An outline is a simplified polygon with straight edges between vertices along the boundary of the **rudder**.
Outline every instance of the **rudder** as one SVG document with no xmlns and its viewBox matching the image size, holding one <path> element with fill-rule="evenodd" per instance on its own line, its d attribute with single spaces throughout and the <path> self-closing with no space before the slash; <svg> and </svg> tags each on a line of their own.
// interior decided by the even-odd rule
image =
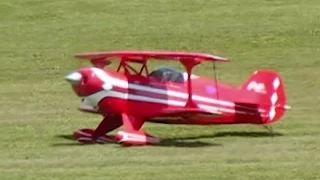
<svg viewBox="0 0 320 180">
<path fill-rule="evenodd" d="M 285 90 L 281 76 L 277 72 L 273 70 L 257 70 L 244 82 L 241 88 L 249 91 L 253 91 L 261 95 L 259 101 L 260 108 L 264 109 L 266 111 L 261 115 L 265 117 L 264 123 L 269 123 L 274 122 L 281 118 L 284 114 L 285 110 L 289 108 L 286 103 L 286 97 Z"/>
</svg>

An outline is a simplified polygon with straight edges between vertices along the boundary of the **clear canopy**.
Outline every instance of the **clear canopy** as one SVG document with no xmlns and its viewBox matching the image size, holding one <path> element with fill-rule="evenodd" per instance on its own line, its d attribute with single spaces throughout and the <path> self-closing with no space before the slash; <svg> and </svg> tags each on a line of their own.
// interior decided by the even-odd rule
<svg viewBox="0 0 320 180">
<path fill-rule="evenodd" d="M 162 81 L 169 81 L 177 83 L 183 83 L 184 81 L 184 76 L 183 72 L 179 71 L 179 70 L 167 67 L 162 67 L 155 70 L 150 73 L 150 76 L 158 79 Z"/>
</svg>

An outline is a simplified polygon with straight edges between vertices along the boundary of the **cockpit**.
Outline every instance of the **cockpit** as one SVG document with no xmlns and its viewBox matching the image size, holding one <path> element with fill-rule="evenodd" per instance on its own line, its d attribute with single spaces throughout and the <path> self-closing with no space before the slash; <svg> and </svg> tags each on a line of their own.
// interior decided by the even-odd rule
<svg viewBox="0 0 320 180">
<path fill-rule="evenodd" d="M 163 81 L 168 81 L 178 83 L 184 83 L 185 79 L 184 78 L 184 73 L 178 70 L 171 68 L 165 67 L 161 67 L 151 72 L 149 76 L 160 80 Z"/>
</svg>

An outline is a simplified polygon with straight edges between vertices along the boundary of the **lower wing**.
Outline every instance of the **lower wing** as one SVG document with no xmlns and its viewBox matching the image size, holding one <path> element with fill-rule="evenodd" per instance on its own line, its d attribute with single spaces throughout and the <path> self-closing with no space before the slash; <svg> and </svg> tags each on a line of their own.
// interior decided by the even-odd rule
<svg viewBox="0 0 320 180">
<path fill-rule="evenodd" d="M 168 108 L 170 109 L 165 109 L 161 111 L 157 114 L 150 117 L 147 119 L 152 121 L 155 120 L 155 121 L 162 120 L 169 120 L 167 119 L 174 120 L 182 120 L 191 119 L 208 118 L 212 118 L 222 116 L 222 113 L 218 111 L 206 111 L 201 109 L 195 108 Z"/>
</svg>

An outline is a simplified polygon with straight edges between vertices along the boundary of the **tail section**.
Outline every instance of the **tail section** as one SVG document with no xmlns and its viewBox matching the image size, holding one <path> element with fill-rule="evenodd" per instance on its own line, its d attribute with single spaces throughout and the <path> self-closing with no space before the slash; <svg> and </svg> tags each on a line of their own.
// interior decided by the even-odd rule
<svg viewBox="0 0 320 180">
<path fill-rule="evenodd" d="M 281 118 L 284 114 L 285 110 L 290 108 L 286 103 L 286 96 L 282 78 L 280 76 L 276 71 L 272 70 L 258 70 L 251 75 L 240 88 L 250 91 L 254 91 L 256 93 L 261 95 L 259 99 L 260 108 L 264 111 L 260 114 L 264 117 L 264 123 L 271 123 L 276 121 Z"/>
</svg>

